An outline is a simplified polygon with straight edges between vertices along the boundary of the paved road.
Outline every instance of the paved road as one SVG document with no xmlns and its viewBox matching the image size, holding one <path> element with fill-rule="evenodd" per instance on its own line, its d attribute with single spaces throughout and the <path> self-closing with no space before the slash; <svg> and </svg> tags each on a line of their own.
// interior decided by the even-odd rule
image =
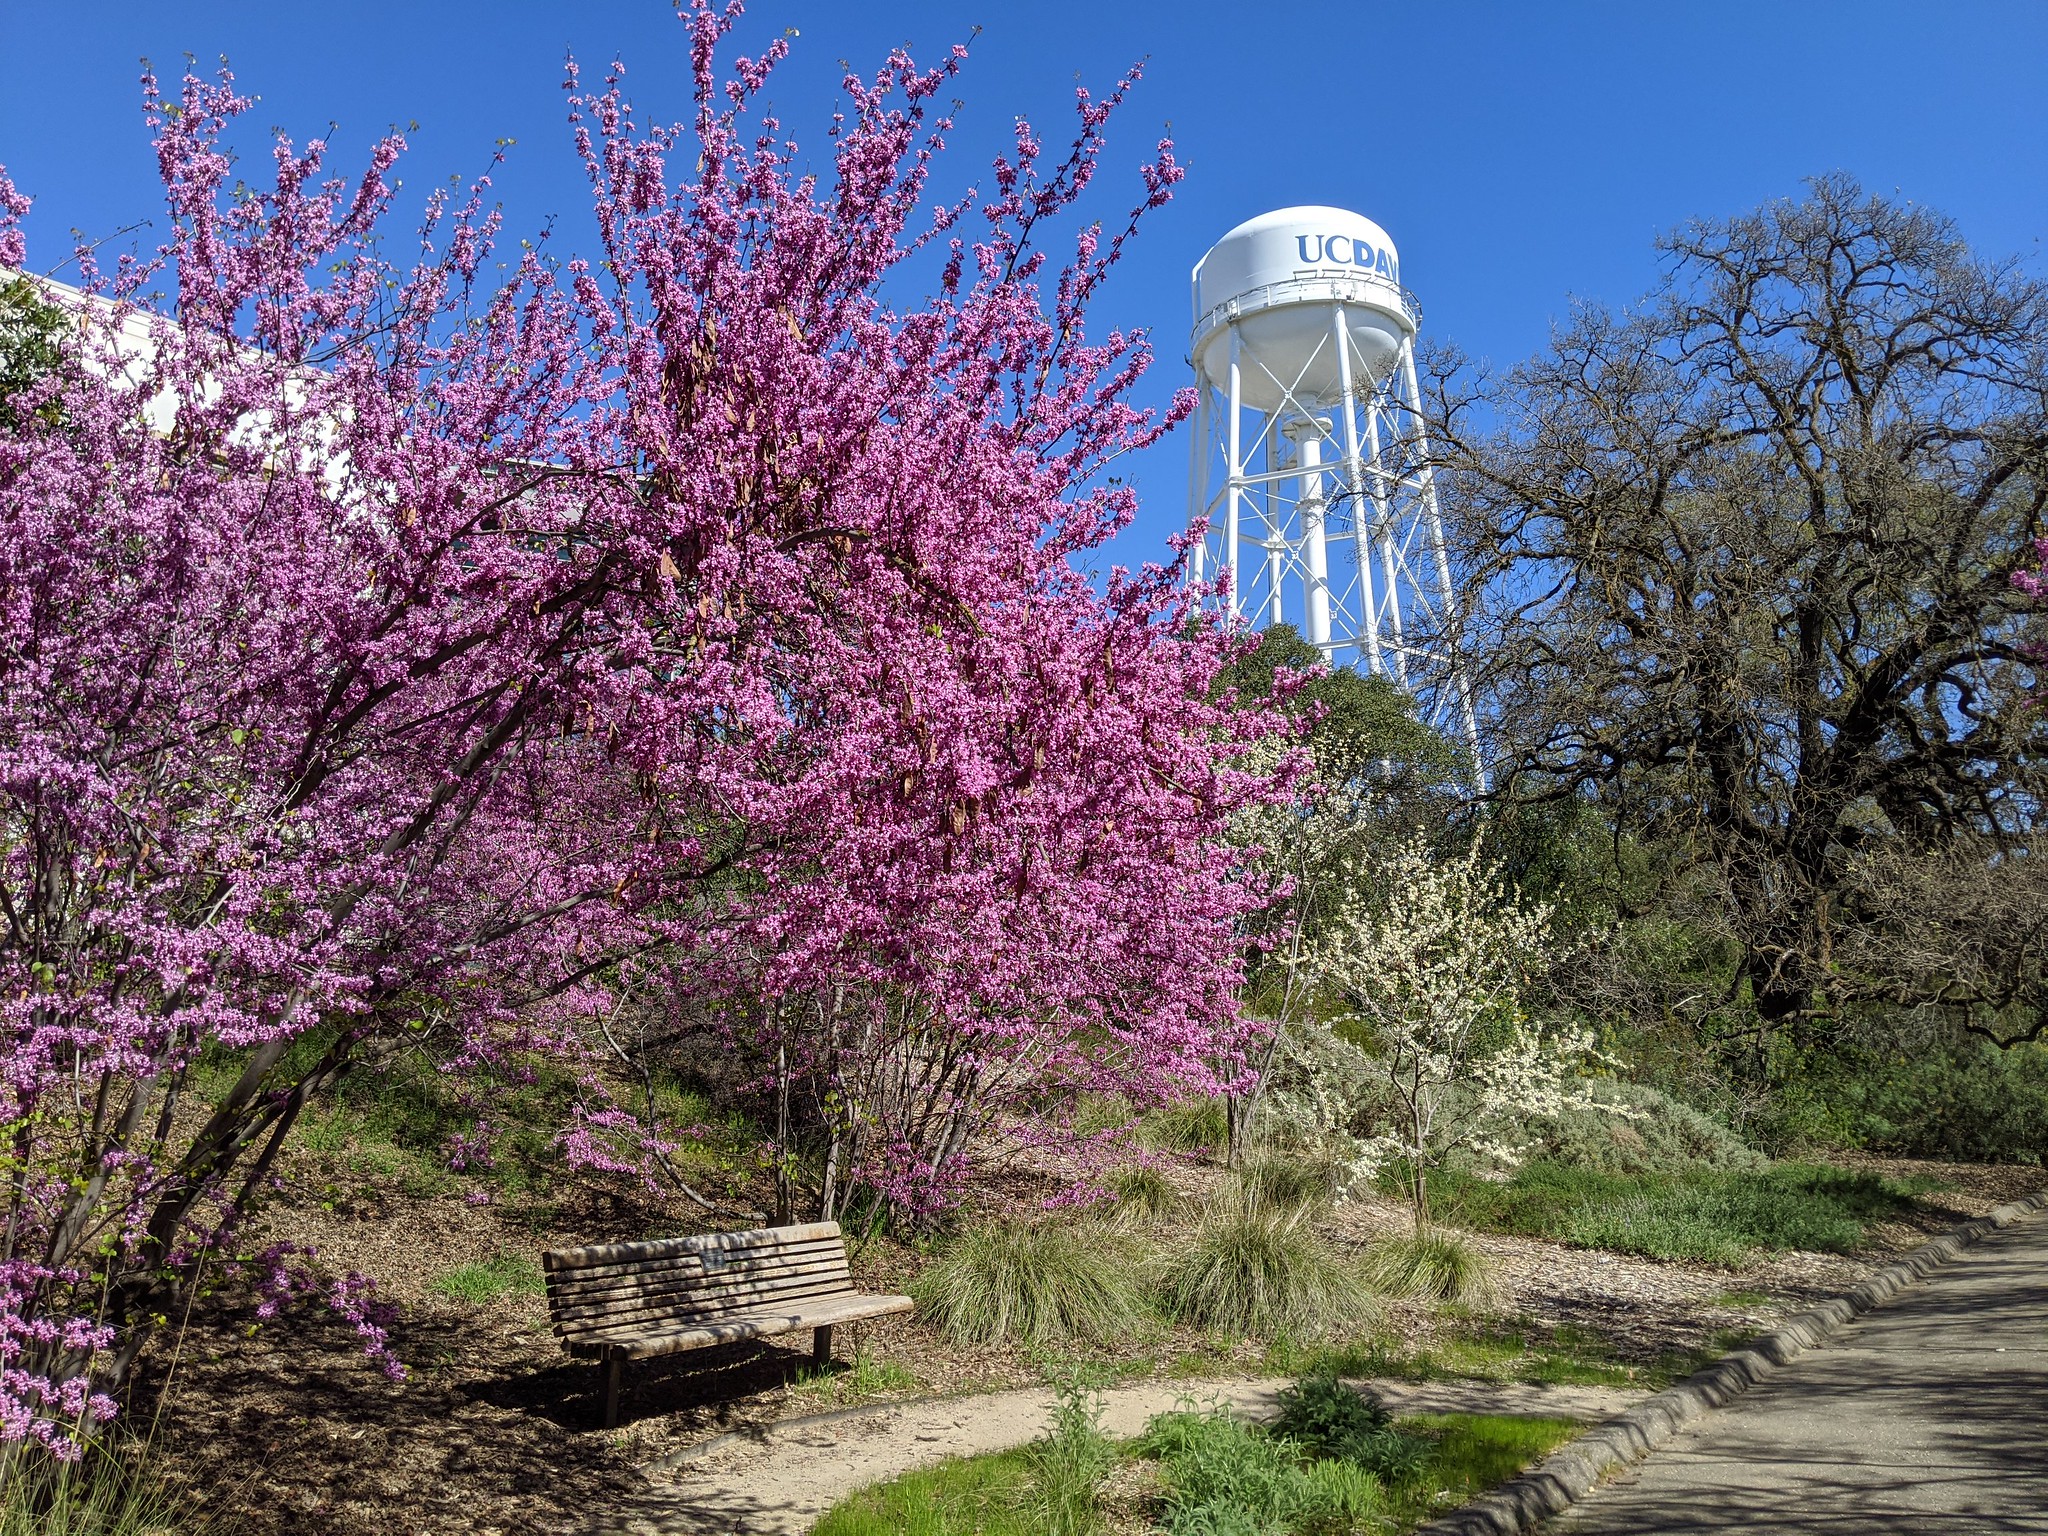
<svg viewBox="0 0 2048 1536">
<path fill-rule="evenodd" d="M 1980 1240 L 1918 1285 L 1794 1361 L 1732 1404 L 1677 1435 L 1643 1462 L 1544 1527 L 1545 1536 L 1676 1536 L 1738 1531 L 1761 1536 L 2048 1532 L 2048 1216 L 2039 1215 Z"/>
</svg>

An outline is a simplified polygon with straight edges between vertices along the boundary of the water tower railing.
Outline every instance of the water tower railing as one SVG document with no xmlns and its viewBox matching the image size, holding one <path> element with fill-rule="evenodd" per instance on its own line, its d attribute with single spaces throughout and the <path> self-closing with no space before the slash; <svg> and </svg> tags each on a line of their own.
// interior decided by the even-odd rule
<svg viewBox="0 0 2048 1536">
<path fill-rule="evenodd" d="M 1283 305 L 1328 302 L 1377 301 L 1374 307 L 1385 308 L 1385 300 L 1391 293 L 1412 328 L 1419 330 L 1423 311 L 1412 290 L 1381 281 L 1361 278 L 1296 278 L 1247 289 L 1210 307 L 1199 319 L 1191 331 L 1191 345 L 1196 346 L 1217 327 L 1233 319 Z"/>
</svg>

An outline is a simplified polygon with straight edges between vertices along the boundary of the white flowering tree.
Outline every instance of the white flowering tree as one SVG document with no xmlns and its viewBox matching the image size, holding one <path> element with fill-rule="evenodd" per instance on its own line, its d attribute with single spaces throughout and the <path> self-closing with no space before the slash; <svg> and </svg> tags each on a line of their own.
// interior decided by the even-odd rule
<svg viewBox="0 0 2048 1536">
<path fill-rule="evenodd" d="M 1548 905 L 1527 903 L 1511 892 L 1479 850 L 1437 861 L 1418 838 L 1360 872 L 1341 910 L 1302 956 L 1319 992 L 1342 1001 L 1348 1012 L 1331 1022 L 1370 1041 L 1366 1048 L 1341 1051 L 1342 1033 L 1305 1045 L 1327 1063 L 1294 1095 L 1313 1116 L 1329 1118 L 1334 1106 L 1310 1100 L 1346 1092 L 1345 1080 L 1367 1082 L 1386 1112 L 1376 1132 L 1360 1140 L 1356 1162 L 1404 1163 L 1418 1235 L 1429 1225 L 1428 1176 L 1455 1150 L 1473 1151 L 1512 1166 L 1520 1156 L 1519 1125 L 1587 1101 L 1582 1069 L 1599 1056 L 1590 1030 L 1540 1027 L 1520 1005 L 1526 978 L 1558 958 Z"/>
<path fill-rule="evenodd" d="M 1329 1140 L 1324 1150 L 1347 1162 L 1354 1151 L 1341 1127 L 1356 1115 L 1342 1105 L 1343 1083 L 1355 1079 L 1354 1051 L 1316 1022 L 1321 1006 L 1307 952 L 1317 933 L 1341 906 L 1355 874 L 1416 826 L 1440 824 L 1457 794 L 1458 748 L 1415 716 L 1413 700 L 1385 678 L 1329 666 L 1322 653 L 1284 623 L 1262 630 L 1256 645 L 1233 663 L 1224 680 L 1240 699 L 1274 704 L 1302 724 L 1298 745 L 1307 749 L 1308 772 L 1293 781 L 1293 795 L 1248 807 L 1232 819 L 1231 835 L 1239 845 L 1257 850 L 1257 869 L 1280 895 L 1244 932 L 1252 947 L 1245 1003 L 1271 1030 L 1230 1101 L 1230 1156 L 1235 1162 L 1248 1127 L 1280 1120 L 1299 1141 Z M 1277 775 L 1289 745 L 1269 736 L 1245 765 L 1260 774 Z M 1313 1109 L 1300 1096 L 1305 1093 L 1328 1101 Z M 1266 1103 L 1269 1088 L 1286 1102 Z"/>
</svg>

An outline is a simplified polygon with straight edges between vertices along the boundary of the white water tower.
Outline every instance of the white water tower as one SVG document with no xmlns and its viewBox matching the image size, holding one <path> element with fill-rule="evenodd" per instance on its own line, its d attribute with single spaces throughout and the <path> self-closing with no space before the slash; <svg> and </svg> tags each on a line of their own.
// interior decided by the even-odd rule
<svg viewBox="0 0 2048 1536">
<path fill-rule="evenodd" d="M 1457 655 L 1458 608 L 1423 425 L 1413 346 L 1421 311 L 1400 281 L 1398 254 L 1387 234 L 1369 219 L 1335 208 L 1303 205 L 1260 215 L 1226 233 L 1193 270 L 1194 326 L 1190 352 L 1198 387 L 1191 492 L 1194 525 L 1206 532 L 1192 555 L 1196 581 L 1228 579 L 1227 616 L 1257 625 L 1291 621 L 1332 663 L 1362 665 L 1411 691 L 1425 720 L 1462 736 L 1476 769 L 1481 760 L 1469 685 Z"/>
</svg>

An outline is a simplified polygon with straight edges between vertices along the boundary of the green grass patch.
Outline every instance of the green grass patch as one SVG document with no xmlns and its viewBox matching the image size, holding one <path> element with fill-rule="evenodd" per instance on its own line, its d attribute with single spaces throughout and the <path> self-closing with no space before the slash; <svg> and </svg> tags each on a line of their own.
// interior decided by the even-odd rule
<svg viewBox="0 0 2048 1536">
<path fill-rule="evenodd" d="M 1390 1485 L 1388 1513 L 1401 1531 L 1409 1530 L 1511 1479 L 1575 1436 L 1582 1426 L 1572 1420 L 1553 1418 L 1523 1418 L 1491 1415 L 1447 1414 L 1418 1416 L 1401 1421 L 1402 1426 L 1432 1442 L 1413 1477 Z"/>
<path fill-rule="evenodd" d="M 1734 1289 L 1725 1291 L 1712 1298 L 1712 1305 L 1729 1308 L 1749 1308 L 1769 1303 L 1773 1298 L 1766 1292 L 1750 1289 Z"/>
<path fill-rule="evenodd" d="M 1596 1334 L 1565 1327 L 1546 1339 L 1513 1324 L 1474 1323 L 1461 1332 L 1449 1332 L 1428 1348 L 1414 1349 L 1397 1339 L 1373 1338 L 1333 1344 L 1304 1344 L 1290 1340 L 1279 1341 L 1267 1350 L 1262 1368 L 1273 1374 L 1306 1375 L 1325 1370 L 1348 1379 L 1378 1378 L 1414 1381 L 1461 1379 L 1529 1382 L 1534 1384 L 1660 1387 L 1695 1368 L 1699 1362 L 1692 1355 L 1674 1355 L 1651 1362 L 1622 1360 Z"/>
<path fill-rule="evenodd" d="M 1737 1265 L 1761 1251 L 1855 1252 L 1862 1244 L 1867 1224 L 1911 1211 L 1924 1184 L 1817 1165 L 1786 1162 L 1760 1169 L 1701 1169 L 1682 1175 L 1605 1173 L 1539 1160 L 1496 1182 L 1451 1172 L 1432 1179 L 1432 1197 L 1439 1215 L 1451 1224 L 1506 1232 L 1670 1260 Z"/>
<path fill-rule="evenodd" d="M 830 1510 L 814 1529 L 815 1536 L 1086 1536 L 1103 1528 L 1100 1489 L 1117 1456 L 1152 1461 L 1158 1490 L 1143 1513 L 1169 1536 L 1346 1536 L 1352 1532 L 1404 1533 L 1519 1473 L 1578 1432 L 1572 1420 L 1435 1414 L 1389 1422 L 1380 1406 L 1333 1383 L 1299 1383 L 1288 1421 L 1269 1430 L 1195 1403 L 1154 1418 L 1140 1440 L 1117 1448 L 1104 1440 L 1074 1393 L 1062 1393 L 1063 1410 L 1081 1417 L 1033 1446 L 980 1457 L 955 1459 L 855 1493 Z M 1051 1495 L 1062 1488 L 1069 1497 L 1063 1506 Z"/>
<path fill-rule="evenodd" d="M 1032 1461 L 1029 1446 L 992 1455 L 953 1459 L 857 1492 L 833 1507 L 813 1529 L 813 1536 L 1040 1536 L 1030 1496 Z"/>
<path fill-rule="evenodd" d="M 919 1385 L 916 1376 L 906 1367 L 896 1362 L 880 1360 L 862 1348 L 850 1363 L 837 1363 L 823 1370 L 807 1367 L 799 1369 L 793 1389 L 827 1407 L 850 1406 L 890 1393 L 908 1391 Z"/>
<path fill-rule="evenodd" d="M 487 1304 L 512 1295 L 538 1295 L 544 1293 L 544 1281 L 538 1264 L 525 1256 L 501 1254 L 486 1261 L 468 1263 L 443 1273 L 431 1282 L 431 1289 L 448 1299 L 475 1305 Z"/>
</svg>

